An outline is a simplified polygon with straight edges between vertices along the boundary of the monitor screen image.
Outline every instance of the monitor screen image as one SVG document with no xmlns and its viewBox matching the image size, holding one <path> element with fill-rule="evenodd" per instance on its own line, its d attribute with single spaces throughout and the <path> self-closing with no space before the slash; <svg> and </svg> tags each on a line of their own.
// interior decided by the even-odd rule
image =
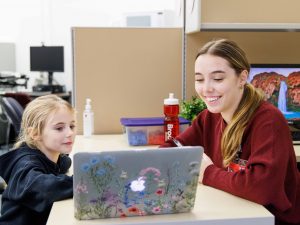
<svg viewBox="0 0 300 225">
<path fill-rule="evenodd" d="M 254 87 L 262 89 L 265 94 L 267 100 L 278 108 L 283 114 L 287 120 L 300 120 L 300 64 L 253 64 L 252 63 L 248 80 Z"/>
</svg>

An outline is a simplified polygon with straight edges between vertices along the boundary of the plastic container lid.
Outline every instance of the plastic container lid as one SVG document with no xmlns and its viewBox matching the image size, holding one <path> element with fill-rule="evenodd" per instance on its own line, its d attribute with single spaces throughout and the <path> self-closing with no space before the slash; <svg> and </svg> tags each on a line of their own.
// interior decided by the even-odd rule
<svg viewBox="0 0 300 225">
<path fill-rule="evenodd" d="M 160 126 L 164 125 L 164 117 L 148 117 L 146 118 L 121 118 L 120 121 L 123 126 Z M 182 124 L 190 124 L 190 121 L 185 119 L 181 117 L 179 117 L 179 123 Z"/>
</svg>

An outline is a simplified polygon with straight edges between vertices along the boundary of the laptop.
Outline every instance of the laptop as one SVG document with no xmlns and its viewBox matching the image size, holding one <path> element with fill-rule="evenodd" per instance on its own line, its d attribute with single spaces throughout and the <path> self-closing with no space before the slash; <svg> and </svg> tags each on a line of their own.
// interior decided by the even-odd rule
<svg viewBox="0 0 300 225">
<path fill-rule="evenodd" d="M 89 152 L 79 152 L 74 154 L 73 163 L 73 178 L 75 217 L 80 220 L 104 218 L 139 216 L 177 213 L 188 212 L 194 207 L 195 197 L 197 189 L 199 172 L 203 153 L 203 148 L 199 146 L 185 147 L 133 150 L 109 151 Z"/>
</svg>

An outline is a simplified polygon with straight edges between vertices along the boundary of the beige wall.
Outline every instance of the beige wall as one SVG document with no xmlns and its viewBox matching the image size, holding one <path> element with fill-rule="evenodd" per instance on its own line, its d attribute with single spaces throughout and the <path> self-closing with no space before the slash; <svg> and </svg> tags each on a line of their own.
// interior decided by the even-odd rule
<svg viewBox="0 0 300 225">
<path fill-rule="evenodd" d="M 186 95 L 187 99 L 196 94 L 194 90 L 194 62 L 197 51 L 203 44 L 215 38 L 228 38 L 237 42 L 245 51 L 249 59 L 250 63 L 300 63 L 300 47 L 299 43 L 300 37 L 300 32 L 289 32 L 285 31 L 279 32 L 275 32 L 265 29 L 258 32 L 242 31 L 238 31 L 232 32 L 228 31 L 224 32 L 208 31 L 197 32 L 192 34 L 187 35 L 186 89 Z M 283 24 L 287 23 L 295 24 L 300 23 L 300 13 L 299 15 L 300 4 L 300 0 L 254 0 L 250 1 L 238 0 L 199 0 L 201 3 L 201 12 L 199 15 L 200 21 L 207 24 L 214 23 L 216 27 L 219 22 L 219 29 L 223 28 L 222 23 L 231 24 L 239 23 L 241 24 L 246 23 L 251 24 L 276 23 Z M 278 26 L 282 29 L 285 27 Z"/>
<path fill-rule="evenodd" d="M 182 98 L 181 93 L 182 79 L 181 81 L 182 62 L 182 51 L 181 46 L 182 38 L 181 29 L 177 28 L 164 29 L 154 28 L 74 28 L 73 30 L 75 89 L 75 105 L 78 112 L 78 123 L 79 133 L 82 133 L 82 115 L 86 97 L 92 98 L 92 105 L 95 115 L 95 128 L 96 134 L 115 133 L 121 133 L 120 117 L 151 117 L 163 115 L 163 99 L 167 97 L 169 92 L 174 92 L 176 97 Z"/>
<path fill-rule="evenodd" d="M 181 89 L 182 83 L 181 76 L 182 38 L 181 29 L 113 28 L 74 28 L 73 33 L 75 87 L 75 104 L 78 111 L 79 134 L 82 130 L 82 114 L 85 98 L 91 98 L 95 113 L 95 125 L 97 134 L 122 132 L 119 120 L 122 117 L 139 117 L 162 116 L 162 102 L 169 92 L 174 92 L 177 98 L 181 99 Z M 268 31 L 254 32 L 214 32 L 199 32 L 187 35 L 187 46 L 186 55 L 187 59 L 186 78 L 186 96 L 188 100 L 194 94 L 194 60 L 197 50 L 206 42 L 214 38 L 228 38 L 237 42 L 247 53 L 250 63 L 299 63 L 300 57 L 300 32 L 272 32 Z M 267 0 L 263 1 L 259 0 L 248 1 L 234 0 L 202 0 L 201 13 L 201 22 L 206 23 L 300 23 L 300 17 L 298 11 L 300 7 L 300 0 Z"/>
<path fill-rule="evenodd" d="M 201 21 L 205 23 L 270 23 L 299 23 L 300 21 L 299 11 L 300 7 L 300 0 L 253 0 L 249 1 L 245 0 L 201 0 Z"/>
<path fill-rule="evenodd" d="M 300 38 L 300 32 L 199 32 L 197 33 L 187 35 L 187 66 L 186 70 L 187 84 L 187 98 L 189 98 L 193 95 L 195 95 L 194 86 L 194 60 L 198 49 L 205 43 L 215 38 L 228 38 L 235 41 L 243 48 L 246 53 L 250 63 L 293 63 L 300 64 L 300 46 L 299 42 Z"/>
</svg>

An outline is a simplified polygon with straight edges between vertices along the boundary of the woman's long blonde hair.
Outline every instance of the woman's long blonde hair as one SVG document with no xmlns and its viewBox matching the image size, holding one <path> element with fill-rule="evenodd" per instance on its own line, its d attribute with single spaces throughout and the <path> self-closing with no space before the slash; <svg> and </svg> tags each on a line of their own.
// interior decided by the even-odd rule
<svg viewBox="0 0 300 225">
<path fill-rule="evenodd" d="M 264 99 L 264 94 L 260 91 L 256 90 L 250 83 L 245 83 L 244 89 L 243 96 L 234 114 L 230 123 L 226 127 L 222 136 L 221 145 L 221 150 L 223 158 L 223 164 L 226 168 L 235 157 L 242 143 L 242 138 L 246 127 L 248 123 L 255 111 Z M 235 42 L 225 39 L 217 39 L 209 42 L 203 46 L 197 54 L 196 59 L 201 55 L 208 54 L 216 56 L 221 57 L 226 60 L 229 64 L 235 71 L 237 76 L 240 76 L 241 72 L 245 70 L 249 73 L 250 69 L 250 65 L 246 57 L 245 53 Z"/>
<path fill-rule="evenodd" d="M 30 130 L 35 132 L 36 135 L 41 135 L 43 131 L 46 121 L 49 115 L 57 110 L 62 107 L 65 107 L 70 110 L 71 113 L 75 113 L 74 108 L 66 101 L 59 97 L 55 95 L 46 95 L 37 98 L 30 102 L 26 107 L 24 111 L 22 116 L 22 120 L 20 132 L 16 144 L 15 142 L 14 148 L 19 148 L 24 142 L 30 147 L 36 149 L 38 148 L 30 133 Z"/>
</svg>

